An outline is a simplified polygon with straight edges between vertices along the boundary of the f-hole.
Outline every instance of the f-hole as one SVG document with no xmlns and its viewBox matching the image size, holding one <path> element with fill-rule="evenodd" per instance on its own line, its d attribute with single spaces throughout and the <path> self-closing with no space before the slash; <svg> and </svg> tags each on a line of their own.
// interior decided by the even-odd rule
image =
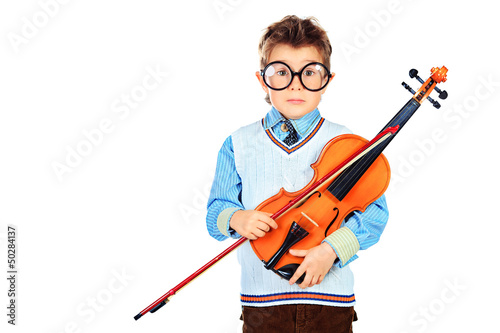
<svg viewBox="0 0 500 333">
<path fill-rule="evenodd" d="M 312 193 L 311 196 L 317 193 L 319 194 L 318 197 L 319 199 L 322 195 L 320 191 L 316 191 Z"/>
<path fill-rule="evenodd" d="M 310 199 L 309 198 L 311 198 L 313 195 L 318 194 L 318 197 L 316 198 L 320 198 L 322 195 L 323 194 L 319 191 L 314 191 L 316 192 L 313 192 L 307 200 L 306 200 L 300 204 L 300 205 L 295 208 L 297 208 L 301 207 L 305 202 L 308 202 L 306 201 Z M 293 200 L 288 201 L 290 202 Z"/>
<path fill-rule="evenodd" d="M 339 213 L 339 209 L 336 207 L 332 210 L 337 212 L 336 213 L 335 217 L 332 220 L 328 226 L 325 231 L 325 237 L 327 237 L 328 233 L 328 231 L 333 224 L 336 220 L 338 217 Z"/>
</svg>

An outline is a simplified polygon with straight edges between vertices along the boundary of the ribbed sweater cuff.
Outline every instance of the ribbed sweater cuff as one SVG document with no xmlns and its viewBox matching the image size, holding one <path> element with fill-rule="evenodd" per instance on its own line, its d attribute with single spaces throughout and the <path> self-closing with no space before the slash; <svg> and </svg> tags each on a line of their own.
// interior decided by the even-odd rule
<svg viewBox="0 0 500 333">
<path fill-rule="evenodd" d="M 341 262 L 341 266 L 348 262 L 359 250 L 360 246 L 356 236 L 350 229 L 346 227 L 342 227 L 331 234 L 324 240 L 333 248 Z"/>
<path fill-rule="evenodd" d="M 220 232 L 226 236 L 229 237 L 234 238 L 238 238 L 242 236 L 238 235 L 235 231 L 230 232 L 230 229 L 229 222 L 231 218 L 234 213 L 242 208 L 232 207 L 230 208 L 224 209 L 219 215 L 217 219 L 217 226 Z"/>
</svg>

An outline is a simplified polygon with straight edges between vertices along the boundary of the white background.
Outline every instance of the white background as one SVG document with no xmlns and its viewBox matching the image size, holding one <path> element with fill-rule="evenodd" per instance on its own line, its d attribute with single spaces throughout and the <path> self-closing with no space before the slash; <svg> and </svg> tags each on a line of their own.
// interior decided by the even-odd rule
<svg viewBox="0 0 500 333">
<path fill-rule="evenodd" d="M 239 268 L 234 253 L 180 292 L 160 311 L 134 322 L 135 315 L 232 243 L 213 240 L 205 230 L 206 201 L 219 149 L 224 139 L 238 127 L 262 118 L 269 109 L 254 74 L 258 67 L 257 44 L 263 29 L 288 14 L 317 17 L 333 43 L 332 71 L 337 73 L 319 107 L 325 118 L 345 125 L 363 137 L 372 138 L 411 96 L 400 84 L 403 80 L 417 89 L 420 84 L 408 77 L 408 70 L 415 67 L 425 80 L 431 67 L 446 65 L 449 69 L 448 82 L 439 85 L 450 93 L 439 111 L 426 102 L 386 152 L 394 177 L 387 195 L 391 218 L 380 242 L 353 262 L 358 316 L 355 332 L 413 333 L 418 332 L 492 332 L 497 330 L 499 283 L 497 236 L 500 231 L 497 213 L 499 179 L 496 142 L 499 117 L 500 77 L 498 39 L 498 12 L 491 1 L 371 0 L 346 2 L 213 0 L 171 1 L 22 1 L 0 4 L 1 39 L 0 46 L 0 157 L 0 244 L 1 248 L 0 325 L 10 332 L 237 332 L 239 328 Z M 7 325 L 7 224 L 18 226 L 17 326 Z M 163 73 L 153 90 L 141 89 L 149 69 Z M 87 153 L 69 167 L 66 159 L 77 148 Z M 140 100 L 127 108 L 122 99 L 135 93 Z M 95 134 L 103 120 L 109 133 Z M 58 177 L 54 164 L 68 166 Z M 94 133 L 94 144 L 90 144 L 84 133 Z"/>
</svg>

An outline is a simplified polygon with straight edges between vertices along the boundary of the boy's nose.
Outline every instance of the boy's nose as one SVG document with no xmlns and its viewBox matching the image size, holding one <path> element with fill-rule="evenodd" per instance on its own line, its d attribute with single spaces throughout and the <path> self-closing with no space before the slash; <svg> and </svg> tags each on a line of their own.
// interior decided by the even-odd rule
<svg viewBox="0 0 500 333">
<path fill-rule="evenodd" d="M 293 90 L 301 90 L 303 87 L 300 81 L 300 79 L 298 75 L 295 75 L 293 78 L 291 83 L 288 88 L 292 89 Z"/>
</svg>

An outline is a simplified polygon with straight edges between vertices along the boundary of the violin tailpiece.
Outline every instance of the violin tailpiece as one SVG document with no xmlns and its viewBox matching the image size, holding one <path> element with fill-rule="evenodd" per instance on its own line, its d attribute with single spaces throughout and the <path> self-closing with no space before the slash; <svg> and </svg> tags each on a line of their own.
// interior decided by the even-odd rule
<svg viewBox="0 0 500 333">
<path fill-rule="evenodd" d="M 309 234 L 307 231 L 294 221 L 291 225 L 287 235 L 283 243 L 276 253 L 275 253 L 267 263 L 263 260 L 265 269 L 274 269 L 275 266 L 285 253 L 295 244 L 301 240 Z"/>
<path fill-rule="evenodd" d="M 300 265 L 298 264 L 292 263 L 287 265 L 286 265 L 276 270 L 273 269 L 274 272 L 287 280 L 290 280 Z M 300 284 L 302 283 L 304 279 L 306 274 L 304 273 L 296 280 L 296 284 Z"/>
</svg>

